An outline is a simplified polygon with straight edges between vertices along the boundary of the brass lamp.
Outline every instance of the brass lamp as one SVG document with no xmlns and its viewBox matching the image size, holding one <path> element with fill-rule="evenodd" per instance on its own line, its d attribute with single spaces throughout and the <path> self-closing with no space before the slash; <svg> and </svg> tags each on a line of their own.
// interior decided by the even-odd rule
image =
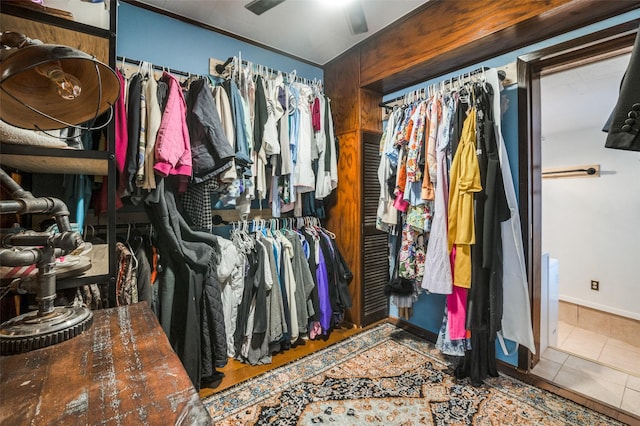
<svg viewBox="0 0 640 426">
<path fill-rule="evenodd" d="M 5 32 L 0 34 L 0 119 L 16 127 L 33 130 L 50 130 L 72 127 L 86 131 L 93 130 L 96 119 L 114 105 L 119 93 L 119 81 L 113 70 L 86 53 L 66 46 L 39 44 L 19 33 Z M 88 329 L 92 321 L 92 312 L 85 306 L 53 306 L 56 295 L 55 270 L 56 258 L 81 247 L 84 243 L 79 233 L 71 230 L 68 208 L 61 200 L 49 197 L 35 197 L 16 183 L 4 170 L 0 169 L 0 182 L 13 199 L 0 201 L 0 214 L 22 214 L 45 213 L 55 217 L 60 234 L 28 231 L 5 236 L 0 242 L 0 265 L 11 266 L 36 265 L 38 269 L 36 299 L 39 310 L 18 316 L 0 325 L 0 355 L 30 351 L 67 340 Z M 84 126 L 78 124 L 87 122 L 91 124 Z"/>
<path fill-rule="evenodd" d="M 78 127 L 78 124 L 93 120 L 106 111 L 115 103 L 119 93 L 119 81 L 113 70 L 85 52 L 66 46 L 47 44 L 38 44 L 22 34 L 7 31 L 0 35 L 0 44 L 5 47 L 0 53 L 0 103 L 2 110 L 0 118 L 11 125 L 25 129 L 38 130 L 51 130 L 69 127 Z"/>
</svg>

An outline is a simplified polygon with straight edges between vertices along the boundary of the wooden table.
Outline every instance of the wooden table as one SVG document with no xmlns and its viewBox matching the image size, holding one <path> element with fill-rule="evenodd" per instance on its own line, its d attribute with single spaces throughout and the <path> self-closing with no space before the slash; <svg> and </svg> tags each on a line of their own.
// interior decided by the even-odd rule
<svg viewBox="0 0 640 426">
<path fill-rule="evenodd" d="M 209 416 L 179 359 L 172 349 L 156 318 L 145 302 L 130 306 L 94 311 L 93 326 L 81 335 L 56 345 L 22 354 L 0 357 L 0 425 L 42 425 L 49 424 L 82 425 L 92 424 L 137 425 L 210 424 Z"/>
</svg>

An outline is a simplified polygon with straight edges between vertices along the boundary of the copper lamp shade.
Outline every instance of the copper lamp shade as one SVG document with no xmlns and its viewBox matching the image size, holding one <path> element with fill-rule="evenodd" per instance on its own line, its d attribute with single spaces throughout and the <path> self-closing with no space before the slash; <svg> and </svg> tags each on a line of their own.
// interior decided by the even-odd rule
<svg viewBox="0 0 640 426">
<path fill-rule="evenodd" d="M 16 127 L 34 130 L 51 130 L 74 126 L 79 123 L 84 123 L 96 118 L 110 108 L 115 102 L 119 94 L 119 82 L 114 70 L 84 52 L 66 46 L 45 44 L 37 45 L 33 44 L 16 49 L 5 50 L 0 65 L 0 119 Z M 36 71 L 36 67 L 54 62 L 60 64 L 63 71 L 74 76 L 80 81 L 82 89 L 80 95 L 74 99 L 68 100 L 62 99 L 58 93 L 55 84 L 48 78 Z"/>
</svg>

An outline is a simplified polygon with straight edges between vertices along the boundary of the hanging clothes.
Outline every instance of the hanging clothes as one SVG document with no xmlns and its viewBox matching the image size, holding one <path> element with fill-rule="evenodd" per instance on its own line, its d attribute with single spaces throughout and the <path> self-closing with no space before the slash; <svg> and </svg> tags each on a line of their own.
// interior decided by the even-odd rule
<svg viewBox="0 0 640 426">
<path fill-rule="evenodd" d="M 231 230 L 231 242 L 220 243 L 225 251 L 231 246 L 243 254 L 245 266 L 240 276 L 234 274 L 235 288 L 242 290 L 232 294 L 226 280 L 222 282 L 222 295 L 225 312 L 226 330 L 234 332 L 233 338 L 226 337 L 228 342 L 233 342 L 233 348 L 228 350 L 236 359 L 253 365 L 271 362 L 271 354 L 296 346 L 305 338 L 315 339 L 329 334 L 332 328 L 342 321 L 345 310 L 351 306 L 351 299 L 348 287 L 352 274 L 330 234 L 319 226 L 308 224 L 299 229 L 289 225 L 281 229 L 273 219 L 269 225 L 254 223 L 252 232 L 247 232 L 243 226 Z M 231 309 L 237 305 L 235 314 Z"/>
<path fill-rule="evenodd" d="M 138 296 L 136 280 L 136 264 L 134 258 L 135 256 L 126 245 L 120 242 L 116 242 L 116 252 L 118 256 L 118 272 L 116 284 L 116 305 L 118 306 L 134 304 L 138 302 Z"/>
<path fill-rule="evenodd" d="M 503 262 L 503 304 L 502 335 L 506 338 L 514 341 L 527 347 L 532 353 L 536 352 L 534 343 L 526 268 L 518 204 L 505 143 L 502 136 L 500 98 L 497 94 L 500 93 L 500 85 L 496 69 L 491 69 L 486 73 L 487 82 L 493 88 L 495 95 L 493 101 L 493 115 L 495 122 L 500 168 L 507 202 L 510 212 L 510 219 L 501 223 Z"/>
<path fill-rule="evenodd" d="M 400 254 L 392 270 L 398 269 L 400 277 L 417 282 L 412 296 L 391 295 L 391 302 L 397 306 L 399 315 L 409 318 L 412 304 L 421 290 L 447 295 L 445 312 L 438 339 L 438 348 L 449 354 L 463 357 L 456 369 L 457 378 L 468 377 L 475 386 L 496 373 L 495 342 L 505 336 L 534 350 L 526 276 L 516 197 L 505 148 L 500 129 L 500 104 L 497 71 L 491 70 L 470 81 L 430 88 L 428 99 L 417 98 L 412 104 L 393 110 L 380 143 L 381 160 L 378 170 L 380 193 L 376 226 L 389 234 L 390 243 L 401 235 Z M 425 238 L 426 255 L 416 249 L 416 241 Z M 422 191 L 418 196 L 413 189 L 414 181 L 420 181 Z M 424 126 L 424 144 L 416 143 Z M 424 274 L 420 275 L 419 265 L 424 255 Z M 394 182 L 393 194 L 389 193 L 389 181 Z M 427 106 L 424 120 L 420 111 Z"/>
<path fill-rule="evenodd" d="M 187 110 L 181 86 L 175 77 L 164 71 L 162 78 L 168 87 L 168 94 L 166 98 L 166 102 L 156 140 L 154 169 L 156 173 L 163 177 L 175 175 L 180 177 L 178 190 L 180 194 L 185 191 L 192 174 L 192 160 L 190 140 L 186 120 Z"/>
<path fill-rule="evenodd" d="M 448 215 L 449 181 L 447 162 L 447 150 L 449 149 L 451 124 L 456 106 L 456 96 L 447 96 L 444 101 L 442 124 L 439 128 L 435 159 L 436 175 L 434 193 L 434 210 L 432 224 L 425 257 L 425 273 L 421 285 L 426 290 L 432 293 L 451 294 L 453 282 L 448 243 Z"/>
<path fill-rule="evenodd" d="M 129 79 L 128 88 L 127 120 L 128 146 L 125 166 L 119 186 L 119 193 L 121 197 L 128 196 L 134 191 L 135 176 L 137 168 L 137 159 L 138 145 L 140 134 L 141 118 L 140 114 L 141 110 L 142 86 L 143 76 L 137 72 Z"/>
<path fill-rule="evenodd" d="M 475 244 L 474 213 L 474 193 L 481 190 L 480 174 L 476 152 L 476 111 L 473 107 L 469 112 L 463 127 L 462 137 L 451 166 L 451 184 L 448 209 L 449 213 L 449 251 L 456 245 L 456 255 L 454 269 L 454 284 L 466 288 L 471 287 L 471 245 Z"/>
<path fill-rule="evenodd" d="M 207 230 L 212 229 L 211 194 L 222 184 L 227 184 L 236 179 L 234 159 L 235 153 L 232 148 L 224 133 L 213 95 L 205 79 L 201 78 L 191 83 L 187 96 L 187 120 L 192 158 L 193 172 L 191 183 L 183 196 L 182 201 L 192 222 L 199 228 Z M 234 173 L 221 178 L 221 174 L 229 170 Z"/>
<path fill-rule="evenodd" d="M 141 188 L 148 190 L 153 190 L 156 186 L 155 174 L 153 169 L 155 162 L 155 147 L 157 135 L 160 127 L 162 115 L 157 94 L 158 90 L 158 84 L 154 77 L 150 67 L 147 76 L 147 83 L 145 87 L 146 106 L 147 116 L 146 141 L 144 157 L 144 180 Z"/>
<path fill-rule="evenodd" d="M 227 344 L 221 297 L 215 269 L 220 257 L 220 249 L 214 236 L 206 233 L 193 231 L 178 211 L 176 196 L 180 182 L 172 182 L 176 177 L 162 179 L 157 186 L 157 201 L 146 200 L 145 209 L 152 225 L 156 231 L 162 269 L 159 292 L 160 322 L 174 350 L 182 362 L 196 389 L 200 388 L 201 380 L 209 374 L 213 375 L 215 368 L 227 362 Z M 203 359 L 208 363 L 203 366 Z"/>
</svg>

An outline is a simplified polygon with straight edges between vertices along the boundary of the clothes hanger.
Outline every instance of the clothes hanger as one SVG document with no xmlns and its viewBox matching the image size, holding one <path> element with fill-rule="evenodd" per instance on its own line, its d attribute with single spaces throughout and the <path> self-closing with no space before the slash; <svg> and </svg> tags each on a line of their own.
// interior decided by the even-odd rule
<svg viewBox="0 0 640 426">
<path fill-rule="evenodd" d="M 90 224 L 85 224 L 84 232 L 82 236 L 85 242 L 91 242 L 95 241 L 96 237 L 96 230 L 94 226 Z M 88 233 L 88 230 L 91 230 L 91 234 L 89 237 Z"/>
<path fill-rule="evenodd" d="M 126 57 L 122 56 L 122 60 L 119 69 L 122 75 L 125 79 L 127 78 L 126 73 L 125 62 L 126 64 Z"/>
<path fill-rule="evenodd" d="M 132 271 L 137 271 L 138 267 L 138 261 L 136 257 L 136 254 L 131 245 L 130 242 L 131 233 L 132 225 L 130 222 L 127 227 L 127 233 L 125 243 L 126 248 L 128 249 L 131 254 L 132 267 Z"/>
</svg>

